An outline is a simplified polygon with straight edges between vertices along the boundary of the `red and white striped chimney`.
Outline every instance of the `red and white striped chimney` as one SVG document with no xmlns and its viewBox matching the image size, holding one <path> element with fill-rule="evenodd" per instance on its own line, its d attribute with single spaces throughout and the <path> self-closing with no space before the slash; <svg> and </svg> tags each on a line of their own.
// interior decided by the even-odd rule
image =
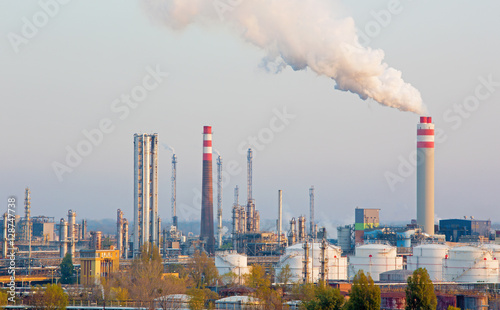
<svg viewBox="0 0 500 310">
<path fill-rule="evenodd" d="M 212 160 L 212 130 L 211 126 L 204 126 L 203 137 L 203 160 Z"/>
<path fill-rule="evenodd" d="M 205 249 L 209 254 L 214 254 L 215 250 L 214 224 L 213 217 L 213 195 L 212 172 L 212 130 L 211 126 L 204 126 L 203 135 L 203 164 L 202 187 L 202 197 L 201 216 L 200 239 L 205 241 Z"/>
<path fill-rule="evenodd" d="M 434 236 L 434 125 L 431 117 L 420 117 L 420 122 L 417 126 L 417 224 L 422 228 L 423 232 Z"/>
</svg>

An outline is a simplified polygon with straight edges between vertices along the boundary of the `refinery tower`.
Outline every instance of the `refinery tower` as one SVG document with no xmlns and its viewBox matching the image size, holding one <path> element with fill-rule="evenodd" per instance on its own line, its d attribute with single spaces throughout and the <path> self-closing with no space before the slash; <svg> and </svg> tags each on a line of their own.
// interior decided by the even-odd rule
<svg viewBox="0 0 500 310">
<path fill-rule="evenodd" d="M 420 122 L 417 126 L 417 224 L 422 228 L 423 232 L 434 236 L 434 125 L 431 117 L 420 117 Z"/>
<path fill-rule="evenodd" d="M 160 232 L 158 212 L 158 134 L 134 134 L 134 229 L 133 250 L 134 256 L 139 255 L 142 247 L 151 244 L 159 247 L 159 236 Z"/>
<path fill-rule="evenodd" d="M 209 254 L 214 254 L 215 250 L 214 224 L 213 215 L 213 195 L 212 172 L 212 130 L 211 126 L 204 126 L 203 135 L 203 163 L 202 186 L 202 195 L 201 220 L 200 239 L 205 242 L 205 249 Z"/>
</svg>

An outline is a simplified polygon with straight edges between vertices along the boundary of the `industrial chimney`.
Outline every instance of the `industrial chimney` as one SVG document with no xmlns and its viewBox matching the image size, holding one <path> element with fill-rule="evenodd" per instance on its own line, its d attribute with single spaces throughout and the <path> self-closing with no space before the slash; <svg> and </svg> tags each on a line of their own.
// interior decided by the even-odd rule
<svg viewBox="0 0 500 310">
<path fill-rule="evenodd" d="M 434 236 L 434 125 L 431 117 L 420 117 L 420 122 L 417 126 L 417 224 L 422 228 L 423 232 Z"/>
<path fill-rule="evenodd" d="M 212 172 L 212 130 L 211 126 L 204 126 L 203 137 L 203 163 L 202 186 L 202 196 L 201 219 L 200 239 L 205 241 L 205 250 L 212 255 L 215 251 L 214 222 L 213 219 L 213 195 Z"/>
</svg>

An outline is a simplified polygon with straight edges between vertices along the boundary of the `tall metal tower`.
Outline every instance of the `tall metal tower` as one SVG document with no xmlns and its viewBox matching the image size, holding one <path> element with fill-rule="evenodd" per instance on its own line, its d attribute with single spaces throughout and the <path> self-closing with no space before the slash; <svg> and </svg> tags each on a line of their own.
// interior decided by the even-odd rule
<svg viewBox="0 0 500 310">
<path fill-rule="evenodd" d="M 248 202 L 251 202 L 252 198 L 252 159 L 253 157 L 251 148 L 248 149 L 247 160 L 247 198 Z"/>
<path fill-rule="evenodd" d="M 239 204 L 239 189 L 237 184 L 234 190 L 234 206 L 238 206 Z"/>
<path fill-rule="evenodd" d="M 23 234 L 23 240 L 26 241 L 30 241 L 31 239 L 31 220 L 30 216 L 31 210 L 31 204 L 30 189 L 27 187 L 25 190 L 25 205 L 24 203 L 25 209 L 25 214 Z"/>
<path fill-rule="evenodd" d="M 311 186 L 310 190 L 309 188 L 310 204 L 310 234 L 313 239 L 315 239 L 315 231 L 314 212 L 314 186 Z"/>
<path fill-rule="evenodd" d="M 222 158 L 219 153 L 217 160 L 217 214 L 217 219 L 218 223 L 217 232 L 217 244 L 219 248 L 222 246 Z"/>
<path fill-rule="evenodd" d="M 24 241 L 25 240 L 29 242 L 29 250 L 28 259 L 29 263 L 28 268 L 28 274 L 31 275 L 31 252 L 32 230 L 32 225 L 30 215 L 31 204 L 30 189 L 27 187 L 25 190 L 25 231 L 24 229 L 25 237 Z M 6 225 L 6 222 L 4 222 L 4 225 Z"/>
<path fill-rule="evenodd" d="M 176 229 L 178 226 L 178 219 L 176 213 L 176 171 L 177 159 L 176 154 L 173 154 L 172 159 L 172 175 L 171 179 L 172 183 L 172 195 L 171 199 L 172 207 L 172 219 L 173 225 Z"/>
</svg>

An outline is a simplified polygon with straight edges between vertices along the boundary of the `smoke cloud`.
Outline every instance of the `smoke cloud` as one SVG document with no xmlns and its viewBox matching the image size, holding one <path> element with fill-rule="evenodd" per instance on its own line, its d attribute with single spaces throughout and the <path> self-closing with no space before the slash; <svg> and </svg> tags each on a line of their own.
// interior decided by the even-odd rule
<svg viewBox="0 0 500 310">
<path fill-rule="evenodd" d="M 175 154 L 175 149 L 167 144 L 166 143 L 162 143 L 162 145 L 164 148 L 164 149 L 172 151 L 173 154 Z"/>
<path fill-rule="evenodd" d="M 342 8 L 332 0 L 144 0 L 143 4 L 148 13 L 156 20 L 175 30 L 181 30 L 191 24 L 211 25 L 219 23 L 231 27 L 245 40 L 264 50 L 266 55 L 261 64 L 264 68 L 278 72 L 289 65 L 293 70 L 304 70 L 309 68 L 319 75 L 328 76 L 336 82 L 335 89 L 354 93 L 364 100 L 371 98 L 383 105 L 420 114 L 427 114 L 419 91 L 410 84 L 405 82 L 400 71 L 390 67 L 384 61 L 384 51 L 362 46 L 359 42 L 354 21 L 351 17 L 341 16 Z"/>
</svg>

